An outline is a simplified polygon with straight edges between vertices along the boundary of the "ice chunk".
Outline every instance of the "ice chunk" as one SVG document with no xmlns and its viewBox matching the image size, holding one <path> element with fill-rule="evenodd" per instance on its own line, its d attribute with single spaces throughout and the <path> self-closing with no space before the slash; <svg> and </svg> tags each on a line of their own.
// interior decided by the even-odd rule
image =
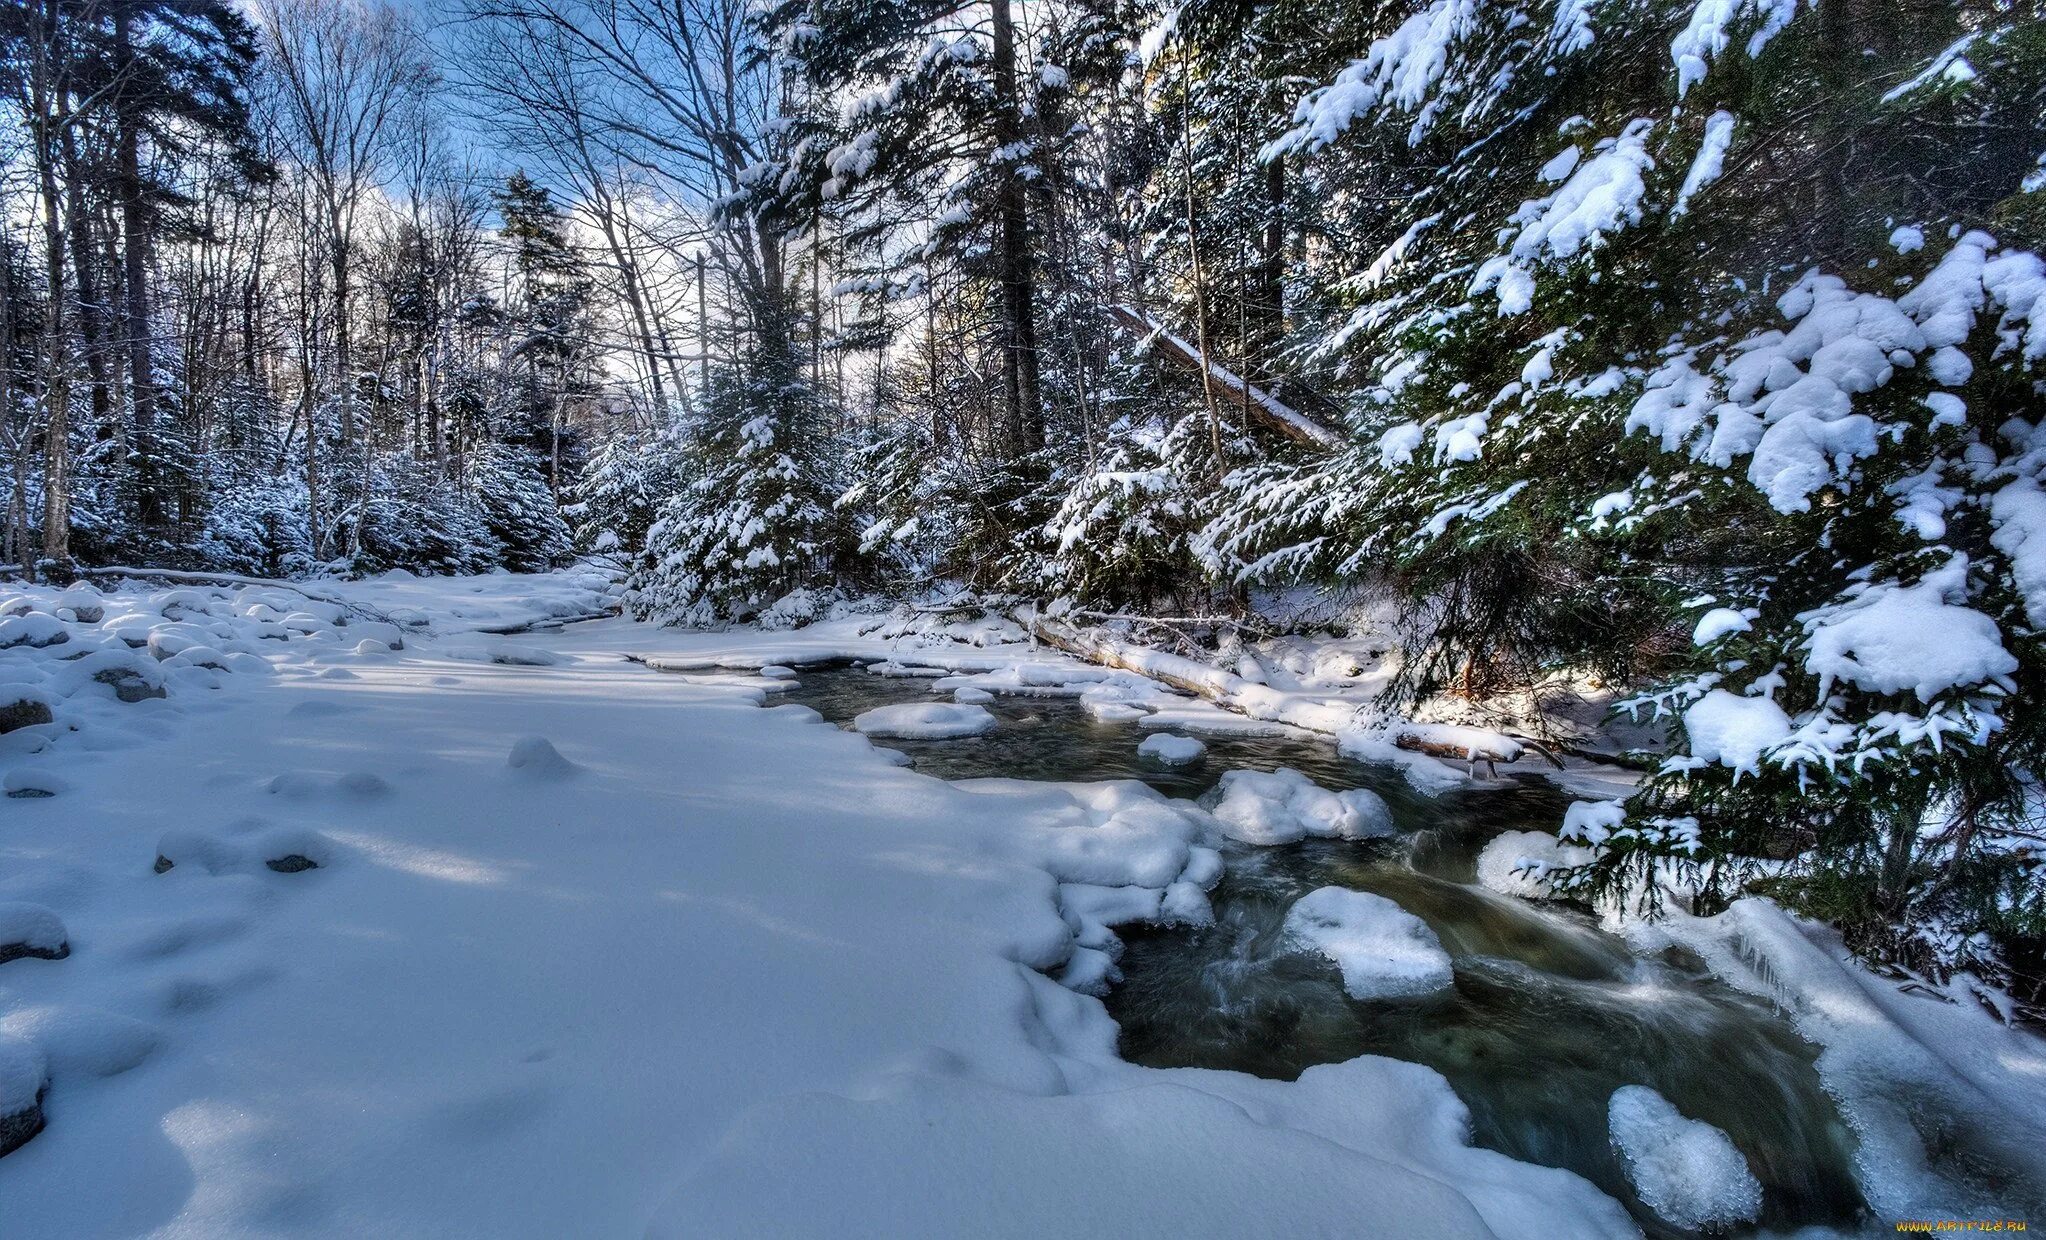
<svg viewBox="0 0 2046 1240">
<path fill-rule="evenodd" d="M 1389 809 L 1375 793 L 1360 789 L 1331 794 L 1297 772 L 1286 767 L 1270 773 L 1242 770 L 1225 773 L 1213 812 L 1231 838 L 1251 844 L 1282 844 L 1309 836 L 1354 839 L 1391 834 L 1393 826 Z"/>
<path fill-rule="evenodd" d="M 1334 886 L 1317 889 L 1300 898 L 1289 910 L 1283 927 L 1289 939 L 1334 961 L 1342 971 L 1345 990 L 1355 999 L 1366 1000 L 1422 996 L 1448 987 L 1454 982 L 1450 957 L 1426 923 L 1383 896 Z"/>
<path fill-rule="evenodd" d="M 1614 1091 L 1608 1107 L 1612 1143 L 1620 1153 L 1629 1179 L 1643 1203 L 1668 1222 L 1686 1230 L 1719 1228 L 1754 1219 L 1760 1211 L 1762 1190 L 1739 1150 L 1722 1130 L 1701 1121 L 1686 1118 L 1659 1092 L 1644 1086 L 1626 1086 Z"/>
<path fill-rule="evenodd" d="M 979 735 L 994 729 L 999 721 L 980 705 L 935 702 L 900 704 L 875 708 L 859 714 L 854 720 L 854 727 L 867 736 L 912 739 L 941 739 Z"/>
<path fill-rule="evenodd" d="M 988 690 L 968 685 L 957 688 L 953 694 L 954 701 L 961 704 L 974 705 L 983 704 L 993 700 L 994 695 Z"/>
<path fill-rule="evenodd" d="M 1167 767 L 1181 767 L 1191 765 L 1201 759 L 1206 750 L 1206 745 L 1196 738 L 1167 733 L 1160 733 L 1147 737 L 1138 747 L 1139 758 Z"/>
</svg>

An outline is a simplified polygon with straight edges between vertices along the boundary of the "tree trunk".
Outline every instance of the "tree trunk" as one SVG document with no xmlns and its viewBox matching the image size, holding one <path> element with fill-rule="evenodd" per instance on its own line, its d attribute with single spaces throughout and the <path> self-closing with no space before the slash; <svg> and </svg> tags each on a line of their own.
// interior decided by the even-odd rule
<svg viewBox="0 0 2046 1240">
<path fill-rule="evenodd" d="M 65 246 L 57 178 L 57 133 L 69 122 L 57 65 L 61 0 L 45 0 L 32 73 L 33 139 L 42 202 L 48 303 L 45 331 L 43 390 L 46 450 L 43 558 L 53 575 L 62 575 L 69 568 L 69 373 Z"/>
<path fill-rule="evenodd" d="M 93 243 L 84 193 L 87 178 L 73 126 L 65 126 L 60 136 L 65 168 L 64 185 L 70 225 L 68 229 L 82 347 L 90 381 L 94 425 L 105 427 L 111 419 L 112 399 L 106 356 L 106 329 L 100 313 L 99 296 L 94 276 Z"/>
<path fill-rule="evenodd" d="M 139 462 L 136 480 L 137 516 L 144 531 L 153 532 L 161 529 L 164 517 L 156 437 L 156 403 L 148 284 L 150 224 L 140 161 L 140 140 L 133 101 L 124 97 L 117 109 L 118 174 L 123 242 L 123 307 L 129 375 L 132 446 L 135 459 Z M 115 19 L 116 60 L 124 73 L 132 71 L 131 18 L 125 9 Z"/>
<path fill-rule="evenodd" d="M 991 0 L 994 83 L 998 97 L 994 132 L 1001 166 L 999 264 L 1005 325 L 1004 358 L 1006 433 L 1010 455 L 1018 456 L 1037 451 L 1045 445 L 1034 313 L 1034 292 L 1027 187 L 1016 171 L 1016 148 L 1023 138 L 1014 30 L 1010 0 Z"/>
</svg>

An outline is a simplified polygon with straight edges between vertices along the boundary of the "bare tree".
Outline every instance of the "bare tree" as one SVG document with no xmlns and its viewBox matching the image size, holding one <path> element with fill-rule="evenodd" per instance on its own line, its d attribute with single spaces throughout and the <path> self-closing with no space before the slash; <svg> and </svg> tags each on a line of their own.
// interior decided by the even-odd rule
<svg viewBox="0 0 2046 1240">
<path fill-rule="evenodd" d="M 408 9 L 384 0 L 257 0 L 254 9 L 264 35 L 279 124 L 287 154 L 311 186 L 321 223 L 332 309 L 331 381 L 343 446 L 355 436 L 350 302 L 359 217 L 366 198 L 375 189 L 403 139 L 404 115 L 420 105 L 435 76 L 424 43 Z M 313 537 L 316 550 L 322 542 L 315 511 Z M 309 421 L 308 454 L 318 451 Z"/>
</svg>

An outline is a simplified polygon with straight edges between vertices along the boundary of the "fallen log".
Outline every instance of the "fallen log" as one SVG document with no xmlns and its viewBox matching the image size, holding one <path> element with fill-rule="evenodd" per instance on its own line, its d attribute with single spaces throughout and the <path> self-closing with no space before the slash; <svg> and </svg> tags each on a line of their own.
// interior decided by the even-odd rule
<svg viewBox="0 0 2046 1240">
<path fill-rule="evenodd" d="M 1354 716 L 1325 704 L 1297 702 L 1281 692 L 1187 658 L 1108 639 L 1029 609 L 1019 609 L 1013 616 L 1039 641 L 1092 663 L 1135 673 L 1211 702 L 1224 709 L 1254 719 L 1285 724 L 1328 735 L 1340 735 Z M 1465 763 L 1472 775 L 1481 761 L 1495 778 L 1497 762 L 1513 762 L 1523 755 L 1523 743 L 1499 734 L 1488 734 L 1500 744 L 1480 744 L 1478 729 L 1449 729 L 1436 725 L 1415 725 L 1390 732 L 1391 743 L 1402 750 Z M 1455 730 L 1468 734 L 1461 740 L 1447 739 L 1444 734 Z"/>
<path fill-rule="evenodd" d="M 1205 385 L 1218 401 L 1244 409 L 1273 429 L 1297 441 L 1328 450 L 1340 446 L 1343 437 L 1210 358 L 1204 367 L 1201 351 L 1151 317 L 1130 306 L 1115 304 L 1104 307 L 1110 318 L 1119 325 L 1143 337 L 1146 344 L 1156 344 L 1169 359 L 1203 374 Z"/>
<path fill-rule="evenodd" d="M 621 614 L 621 608 L 615 608 L 558 616 L 548 616 L 503 625 L 479 627 L 473 631 L 479 634 L 497 636 L 506 636 L 537 632 L 553 632 L 572 624 L 614 617 Z"/>
</svg>

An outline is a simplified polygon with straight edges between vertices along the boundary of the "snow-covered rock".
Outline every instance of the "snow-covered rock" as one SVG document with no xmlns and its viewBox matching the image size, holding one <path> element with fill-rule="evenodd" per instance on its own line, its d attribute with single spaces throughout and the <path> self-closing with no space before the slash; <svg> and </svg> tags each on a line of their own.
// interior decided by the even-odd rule
<svg viewBox="0 0 2046 1240">
<path fill-rule="evenodd" d="M 1659 1092 L 1644 1086 L 1625 1086 L 1614 1092 L 1608 1105 L 1611 1140 L 1621 1156 L 1629 1180 L 1642 1202 L 1667 1222 L 1687 1230 L 1718 1229 L 1756 1218 L 1762 1205 L 1762 1189 L 1741 1153 L 1722 1129 L 1684 1116 Z"/>
<path fill-rule="evenodd" d="M 49 1081 L 45 1056 L 38 1044 L 19 1036 L 0 1032 L 0 1157 L 4 1157 L 40 1132 L 43 1126 L 42 1098 Z"/>
<path fill-rule="evenodd" d="M 1331 959 L 1340 967 L 1346 992 L 1358 1000 L 1409 998 L 1430 994 L 1453 985 L 1451 959 L 1427 924 L 1388 898 L 1375 894 L 1331 886 L 1318 889 L 1299 898 L 1287 913 L 1283 929 L 1291 941 Z"/>
<path fill-rule="evenodd" d="M 38 904 L 0 901 L 0 965 L 19 958 L 61 959 L 69 954 L 69 941 L 64 924 L 55 912 Z"/>
<path fill-rule="evenodd" d="M 909 703 L 878 707 L 859 714 L 854 720 L 854 728 L 867 736 L 909 739 L 945 739 L 978 735 L 994 730 L 998 725 L 997 718 L 980 705 L 933 702 L 929 703 Z"/>
<path fill-rule="evenodd" d="M 1140 759 L 1167 767 L 1185 767 L 1200 761 L 1206 751 L 1206 745 L 1199 739 L 1171 733 L 1158 733 L 1148 737 L 1138 745 L 1138 752 Z"/>
<path fill-rule="evenodd" d="M 1394 827 L 1389 809 L 1378 794 L 1362 789 L 1333 793 L 1323 789 L 1295 770 L 1284 768 L 1268 773 L 1246 770 L 1229 771 L 1223 776 L 1212 812 L 1230 837 L 1242 842 L 1262 845 L 1283 844 L 1311 836 L 1331 838 L 1358 839 L 1392 834 Z"/>
</svg>

